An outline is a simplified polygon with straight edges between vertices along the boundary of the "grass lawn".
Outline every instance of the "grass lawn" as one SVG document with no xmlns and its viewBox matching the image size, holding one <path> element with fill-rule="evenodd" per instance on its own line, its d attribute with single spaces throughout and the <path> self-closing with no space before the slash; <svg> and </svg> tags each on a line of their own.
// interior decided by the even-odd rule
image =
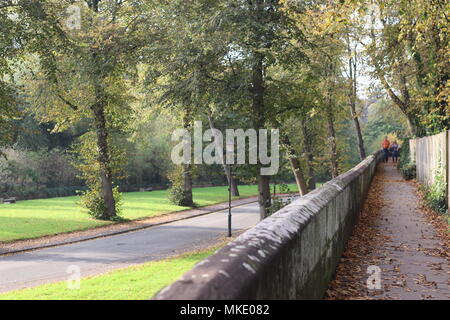
<svg viewBox="0 0 450 320">
<path fill-rule="evenodd" d="M 6 205 L 0 205 L 0 242 L 34 238 L 42 236 L 87 229 L 112 223 L 92 219 L 77 203 L 78 197 L 64 197 L 58 198 L 20 201 L 16 204 Z M 168 200 L 166 190 L 158 190 L 160 191 L 123 193 L 123 210 L 122 217 L 128 219 L 135 219 L 160 215 L 165 213 L 184 210 L 189 208 L 172 205 Z M 227 187 L 209 187 L 207 188 L 196 188 L 193 191 L 194 200 L 200 207 L 227 201 L 228 197 Z M 257 194 L 257 186 L 238 186 L 242 198 Z M 292 192 L 297 190 L 296 185 L 289 185 Z"/>
<path fill-rule="evenodd" d="M 183 254 L 176 257 L 164 260 L 151 262 L 110 272 L 106 274 L 87 278 L 80 280 L 80 289 L 69 289 L 66 281 L 50 284 L 42 285 L 37 287 L 0 294 L 0 300 L 142 300 L 149 299 L 160 290 L 176 280 L 189 270 L 198 262 L 212 254 L 219 246 L 205 250 Z"/>
</svg>

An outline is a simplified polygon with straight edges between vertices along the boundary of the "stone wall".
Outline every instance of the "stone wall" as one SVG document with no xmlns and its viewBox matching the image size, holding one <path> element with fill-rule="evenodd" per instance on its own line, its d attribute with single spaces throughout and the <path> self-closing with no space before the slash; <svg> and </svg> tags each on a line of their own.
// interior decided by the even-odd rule
<svg viewBox="0 0 450 320">
<path fill-rule="evenodd" d="M 379 151 L 365 160 L 356 167 L 282 209 L 243 234 L 207 259 L 201 262 L 178 281 L 158 293 L 153 299 L 187 300 L 208 299 L 318 299 L 322 298 L 330 280 L 331 280 L 349 237 L 357 220 L 381 155 Z"/>
</svg>

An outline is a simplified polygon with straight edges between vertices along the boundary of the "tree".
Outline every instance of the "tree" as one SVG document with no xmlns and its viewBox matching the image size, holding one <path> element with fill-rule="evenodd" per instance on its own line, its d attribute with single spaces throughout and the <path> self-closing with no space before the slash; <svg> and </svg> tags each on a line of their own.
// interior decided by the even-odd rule
<svg viewBox="0 0 450 320">
<path fill-rule="evenodd" d="M 0 29 L 2 32 L 0 39 L 0 148 L 10 145 L 14 140 L 14 125 L 13 120 L 19 116 L 17 105 L 18 101 L 18 95 L 13 76 L 14 72 L 14 64 L 23 53 L 23 43 L 27 37 L 27 33 L 24 26 L 28 21 L 24 19 L 22 10 L 15 1 L 5 1 L 0 4 Z M 0 155 L 4 155 L 1 149 L 0 150 Z"/>
<path fill-rule="evenodd" d="M 147 58 L 164 57 L 156 67 L 148 72 L 164 80 L 159 87 L 164 93 L 163 97 L 165 101 L 174 106 L 188 106 L 194 110 L 193 114 L 205 114 L 209 105 L 223 106 L 248 118 L 253 129 L 257 130 L 265 128 L 270 107 L 265 101 L 268 87 L 268 72 L 270 66 L 280 62 L 289 50 L 291 46 L 290 40 L 294 39 L 295 33 L 294 27 L 282 9 L 282 4 L 278 1 L 257 0 L 252 2 L 239 0 L 221 1 L 212 2 L 205 0 L 196 2 L 176 1 L 166 3 L 162 14 L 166 14 L 164 29 L 167 33 L 163 41 L 153 47 Z M 262 164 L 258 163 L 255 169 L 258 183 L 260 212 L 261 218 L 265 218 L 270 202 L 269 176 L 259 174 Z M 171 23 L 175 19 L 178 24 Z M 171 47 L 170 53 L 166 50 Z"/>
<path fill-rule="evenodd" d="M 99 219 L 114 219 L 117 215 L 116 200 L 113 190 L 113 180 L 119 169 L 113 166 L 118 164 L 118 149 L 113 147 L 114 136 L 126 130 L 130 113 L 129 102 L 133 100 L 129 93 L 130 81 L 137 59 L 143 36 L 140 23 L 147 18 L 139 9 L 140 1 L 127 1 L 102 2 L 98 0 L 86 1 L 87 6 L 74 6 L 71 1 L 57 1 L 48 0 L 40 2 L 34 2 L 24 7 L 38 32 L 38 36 L 29 44 L 33 51 L 39 55 L 39 63 L 41 68 L 35 75 L 33 84 L 38 93 L 35 97 L 36 113 L 43 122 L 52 121 L 57 123 L 56 131 L 64 130 L 81 121 L 89 119 L 91 131 L 84 135 L 80 147 L 89 148 L 81 153 L 85 156 L 84 177 L 90 185 L 90 194 L 96 204 L 88 209 Z M 68 8 L 72 8 L 72 12 L 75 16 L 62 21 L 57 17 Z M 70 19 L 75 19 L 70 25 Z"/>
<path fill-rule="evenodd" d="M 347 48 L 347 57 L 348 61 L 347 76 L 349 84 L 348 89 L 348 97 L 352 119 L 354 123 L 357 139 L 360 158 L 363 161 L 366 157 L 366 153 L 358 112 L 357 114 L 358 88 L 358 74 L 359 70 L 358 68 L 359 58 L 361 54 L 358 50 L 359 41 L 351 30 L 350 31 L 351 25 L 346 31 L 344 36 Z M 356 33 L 360 33 L 357 30 Z"/>
<path fill-rule="evenodd" d="M 445 28 L 448 24 L 448 18 L 446 14 L 450 8 L 448 2 L 442 1 L 374 1 L 370 4 L 372 25 L 370 31 L 371 42 L 367 46 L 367 51 L 376 76 L 379 80 L 392 100 L 408 119 L 411 134 L 417 136 L 438 132 L 449 128 L 448 88 L 449 74 L 449 61 L 448 54 L 449 50 L 448 33 Z"/>
</svg>

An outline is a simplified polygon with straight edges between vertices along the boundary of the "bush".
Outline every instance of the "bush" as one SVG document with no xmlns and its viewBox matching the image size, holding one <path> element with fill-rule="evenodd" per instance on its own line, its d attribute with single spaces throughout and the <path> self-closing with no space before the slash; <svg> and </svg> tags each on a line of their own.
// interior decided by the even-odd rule
<svg viewBox="0 0 450 320">
<path fill-rule="evenodd" d="M 410 163 L 408 164 L 407 164 L 402 167 L 400 167 L 400 170 L 403 176 L 406 180 L 411 180 L 416 178 L 416 165 L 411 163 Z"/>
<path fill-rule="evenodd" d="M 410 156 L 409 139 L 408 141 L 407 139 L 402 142 L 402 146 L 400 150 L 400 158 L 398 166 L 398 168 L 403 176 L 406 180 L 411 180 L 416 178 L 416 166 L 415 164 L 411 162 Z"/>
<path fill-rule="evenodd" d="M 189 194 L 185 191 L 183 189 L 180 185 L 175 185 L 168 189 L 168 198 L 170 202 L 176 205 L 181 206 L 190 206 L 192 205 L 190 201 L 187 199 L 190 199 Z"/>
<path fill-rule="evenodd" d="M 103 199 L 101 192 L 100 187 L 92 189 L 82 192 L 82 197 L 80 203 L 83 206 L 88 209 L 88 212 L 93 218 L 103 220 L 111 220 L 110 217 L 105 216 L 106 209 L 106 205 Z M 121 220 L 120 216 L 121 212 L 120 210 L 122 202 L 122 196 L 117 187 L 113 187 L 113 195 L 116 202 L 116 209 L 117 217 L 112 218 Z"/>
<path fill-rule="evenodd" d="M 446 199 L 446 184 L 444 179 L 442 175 L 435 175 L 435 183 L 429 187 L 422 187 L 425 195 L 424 199 L 427 206 L 439 213 L 443 214 L 447 213 L 448 205 Z"/>
<path fill-rule="evenodd" d="M 86 191 L 88 187 L 80 186 L 69 186 L 63 187 L 47 188 L 43 187 L 39 188 L 34 187 L 9 185 L 4 185 L 0 187 L 0 197 L 7 198 L 11 197 L 15 197 L 19 200 L 25 200 L 40 199 L 62 197 L 73 196 L 78 195 L 82 191 Z"/>
<path fill-rule="evenodd" d="M 274 196 L 272 200 L 272 204 L 270 208 L 268 210 L 268 216 L 272 215 L 284 207 L 292 202 L 290 199 L 284 200 L 283 202 L 283 198 L 279 196 Z M 287 184 L 281 184 L 280 186 L 279 193 L 284 194 L 292 194 L 291 190 Z"/>
<path fill-rule="evenodd" d="M 186 190 L 183 186 L 183 170 L 182 166 L 176 166 L 173 170 L 169 175 L 169 179 L 173 185 L 168 189 L 168 198 L 170 202 L 176 205 L 180 206 L 191 207 L 195 207 L 195 205 L 192 201 L 192 190 Z"/>
</svg>

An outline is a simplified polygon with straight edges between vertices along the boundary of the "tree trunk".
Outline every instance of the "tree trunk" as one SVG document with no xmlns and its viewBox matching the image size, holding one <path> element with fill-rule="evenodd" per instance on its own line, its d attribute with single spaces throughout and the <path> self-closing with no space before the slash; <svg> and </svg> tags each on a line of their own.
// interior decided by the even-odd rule
<svg viewBox="0 0 450 320">
<path fill-rule="evenodd" d="M 288 136 L 283 136 L 283 142 L 285 146 L 287 151 L 287 155 L 290 161 L 291 166 L 299 191 L 300 196 L 303 196 L 308 193 L 308 189 L 304 176 L 303 171 L 301 167 L 300 162 L 298 158 L 295 154 L 295 151 L 292 145 Z"/>
<path fill-rule="evenodd" d="M 264 94 L 265 90 L 264 85 L 264 67 L 263 63 L 264 59 L 264 53 L 254 49 L 252 56 L 253 56 L 252 77 L 250 91 L 252 99 L 252 104 L 253 118 L 252 116 L 253 127 L 258 133 L 259 129 L 263 129 L 266 121 L 265 116 Z M 260 170 L 263 167 L 258 156 L 258 161 L 256 167 L 257 171 L 258 189 L 258 197 L 260 216 L 261 221 L 267 217 L 268 209 L 271 205 L 270 176 L 262 176 Z M 265 11 L 264 0 L 256 0 L 253 2 L 248 2 L 256 21 L 261 24 L 266 24 L 264 17 Z M 262 40 L 261 35 L 255 33 L 254 42 L 261 44 Z M 259 155 L 259 133 L 257 136 L 257 150 Z"/>
<path fill-rule="evenodd" d="M 333 179 L 339 176 L 339 167 L 337 157 L 336 131 L 334 128 L 334 118 L 332 108 L 332 100 L 330 97 L 328 108 L 326 113 L 327 119 L 328 138 L 328 142 L 330 149 L 330 162 L 331 176 Z"/>
<path fill-rule="evenodd" d="M 183 178 L 183 185 L 184 197 L 183 202 L 182 200 L 183 205 L 192 207 L 194 205 L 193 201 L 192 188 L 192 165 L 190 164 L 183 164 L 183 174 L 182 172 Z"/>
<path fill-rule="evenodd" d="M 265 176 L 258 174 L 258 190 L 259 194 L 258 201 L 260 209 L 260 220 L 264 220 L 267 216 L 268 210 L 271 206 L 271 199 L 270 180 L 270 176 Z"/>
<path fill-rule="evenodd" d="M 299 159 L 295 156 L 290 156 L 290 161 L 292 170 L 295 177 L 296 181 L 299 191 L 300 196 L 304 196 L 308 193 L 308 189 L 300 164 Z"/>
<path fill-rule="evenodd" d="M 352 115 L 355 126 L 355 128 L 357 136 L 358 145 L 359 149 L 360 159 L 363 160 L 366 158 L 366 154 L 364 145 L 364 141 L 362 136 L 361 129 L 358 117 L 356 113 L 352 110 Z"/>
<path fill-rule="evenodd" d="M 336 178 L 339 174 L 337 155 L 337 150 L 336 135 L 334 125 L 334 118 L 331 110 L 327 110 L 327 120 L 328 136 L 330 151 L 330 156 L 331 172 L 332 178 Z"/>
<path fill-rule="evenodd" d="M 357 53 L 356 48 L 352 51 L 350 38 L 347 34 L 347 43 L 349 72 L 349 80 L 350 84 L 349 89 L 349 103 L 351 111 L 351 116 L 355 126 L 360 158 L 363 161 L 366 157 L 366 153 L 359 120 L 356 110 L 357 92 Z"/>
<path fill-rule="evenodd" d="M 227 166 L 225 162 L 225 154 L 224 157 L 224 162 L 222 165 L 223 169 L 227 179 L 229 186 L 231 180 L 231 190 L 232 196 L 240 196 L 236 180 L 235 179 L 231 174 L 230 176 L 230 171 L 229 171 Z M 214 123 L 214 122 L 211 116 L 208 116 L 208 118 L 211 130 L 212 130 L 216 129 Z"/>
<path fill-rule="evenodd" d="M 330 151 L 330 169 L 332 178 L 336 178 L 339 174 L 337 154 L 337 143 L 336 134 L 334 126 L 334 108 L 333 94 L 335 90 L 335 80 L 336 70 L 334 62 L 330 61 L 328 67 L 328 76 L 330 81 L 327 92 L 327 96 L 326 115 L 328 135 L 328 140 Z"/>
<path fill-rule="evenodd" d="M 312 141 L 310 133 L 307 127 L 306 121 L 304 119 L 300 119 L 301 128 L 302 132 L 304 149 L 306 154 L 307 167 L 308 175 L 308 190 L 311 191 L 316 189 L 316 182 L 314 169 L 313 164 L 314 158 L 312 145 Z"/>
<path fill-rule="evenodd" d="M 194 207 L 192 206 L 194 206 L 192 190 L 192 164 L 190 163 L 188 164 L 183 164 L 182 166 L 183 170 L 182 175 L 184 200 L 183 198 L 182 203 L 186 206 Z M 186 109 L 185 114 L 183 120 L 183 125 L 184 129 L 189 130 L 191 129 L 191 123 L 190 110 Z"/>
<path fill-rule="evenodd" d="M 264 90 L 263 67 L 263 55 L 258 52 L 254 53 L 255 61 L 253 68 L 252 94 L 253 98 L 253 103 L 252 103 L 254 114 L 254 129 L 258 132 L 259 129 L 263 128 L 265 123 L 264 104 Z M 258 159 L 257 169 L 258 189 L 258 198 L 260 213 L 260 220 L 266 219 L 268 210 L 271 205 L 270 178 L 269 176 L 262 176 L 260 172 L 262 165 L 259 161 L 259 156 Z M 259 134 L 257 148 L 259 155 Z"/>
<path fill-rule="evenodd" d="M 112 176 L 108 140 L 108 134 L 106 126 L 106 120 L 104 111 L 104 107 L 100 102 L 91 107 L 94 114 L 94 124 L 97 138 L 98 158 L 100 169 L 101 191 L 105 206 L 106 209 L 103 216 L 104 219 L 111 219 L 116 217 L 116 203 L 113 195 Z"/>
</svg>

